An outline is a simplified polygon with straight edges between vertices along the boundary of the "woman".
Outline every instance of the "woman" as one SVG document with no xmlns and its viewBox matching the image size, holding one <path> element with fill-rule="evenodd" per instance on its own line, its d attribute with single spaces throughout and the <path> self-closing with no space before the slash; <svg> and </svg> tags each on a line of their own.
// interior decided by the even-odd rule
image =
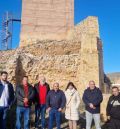
<svg viewBox="0 0 120 129">
<path fill-rule="evenodd" d="M 68 121 L 69 119 L 69 128 L 72 129 L 77 129 L 77 122 L 79 119 L 79 112 L 80 100 L 80 96 L 78 92 L 76 87 L 75 86 L 72 82 L 69 82 L 66 89 L 65 94 L 67 103 L 66 101 L 66 104 L 65 117 Z"/>
</svg>

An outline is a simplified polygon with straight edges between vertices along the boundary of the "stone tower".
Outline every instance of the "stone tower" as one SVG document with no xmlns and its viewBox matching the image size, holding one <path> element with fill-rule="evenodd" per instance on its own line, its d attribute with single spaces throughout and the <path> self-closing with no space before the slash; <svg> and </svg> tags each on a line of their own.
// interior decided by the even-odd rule
<svg viewBox="0 0 120 129">
<path fill-rule="evenodd" d="M 74 81 L 77 86 L 79 91 L 82 93 L 87 86 L 90 80 L 94 80 L 97 86 L 103 90 L 104 80 L 103 60 L 102 49 L 102 43 L 100 39 L 99 28 L 98 18 L 96 17 L 90 16 L 85 19 L 78 24 L 74 26 L 74 0 L 23 0 L 22 7 L 22 24 L 21 31 L 20 46 L 26 46 L 27 51 L 35 57 L 35 58 L 32 58 L 30 62 L 35 62 L 36 67 L 34 68 L 32 67 L 28 68 L 28 65 L 22 66 L 26 74 L 30 76 L 30 79 L 33 84 L 39 73 L 43 74 L 49 79 L 48 81 L 52 83 L 58 80 L 63 83 L 61 84 L 64 88 L 68 81 Z M 27 64 L 26 57 L 24 63 Z M 39 58 L 38 62 L 34 59 Z M 19 66 L 21 72 L 21 65 L 20 67 Z M 27 48 L 28 44 L 30 46 Z M 46 67 L 42 68 L 41 66 Z M 24 59 L 23 57 L 22 63 Z M 20 80 L 19 78 L 18 76 L 18 80 Z"/>
<path fill-rule="evenodd" d="M 25 46 L 28 44 L 22 41 L 24 41 L 30 39 L 49 40 L 61 40 L 66 38 L 67 31 L 74 27 L 74 0 L 23 0 L 22 3 L 22 18 L 21 36 L 20 40 L 21 40 L 20 46 Z"/>
</svg>

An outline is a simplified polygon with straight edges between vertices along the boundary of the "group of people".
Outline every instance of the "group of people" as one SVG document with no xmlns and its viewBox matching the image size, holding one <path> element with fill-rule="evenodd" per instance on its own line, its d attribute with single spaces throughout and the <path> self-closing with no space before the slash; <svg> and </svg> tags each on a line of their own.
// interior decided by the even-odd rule
<svg viewBox="0 0 120 129">
<path fill-rule="evenodd" d="M 49 85 L 46 81 L 45 77 L 43 76 L 39 76 L 38 84 L 37 82 L 33 87 L 28 81 L 28 77 L 24 76 L 20 85 L 16 86 L 16 87 L 15 91 L 11 83 L 7 80 L 8 74 L 7 72 L 3 71 L 2 73 L 1 71 L 0 86 L 0 129 L 6 129 L 6 122 L 7 110 L 10 109 L 11 105 L 15 103 L 16 102 L 17 103 L 16 112 L 16 129 L 21 129 L 21 118 L 23 115 L 24 125 L 24 129 L 30 129 L 29 124 L 30 113 L 31 105 L 35 105 L 35 128 L 39 129 L 43 129 L 47 128 L 49 129 L 53 129 L 53 124 L 55 119 L 56 121 L 56 125 L 57 129 L 61 129 L 61 115 L 64 111 L 65 113 L 65 117 L 68 121 L 69 125 L 69 129 L 77 129 L 77 122 L 79 119 L 80 115 L 79 111 L 80 103 L 80 95 L 76 87 L 73 82 L 69 82 L 64 93 L 59 87 L 59 83 L 54 83 L 52 89 L 50 89 Z M 87 89 L 85 89 L 82 99 L 85 104 L 86 112 L 86 129 L 90 129 L 91 128 L 92 120 L 94 119 L 96 129 L 101 129 L 100 122 L 100 105 L 103 99 L 103 96 L 101 91 L 97 86 L 96 88 L 95 82 L 91 80 Z M 109 120 L 110 118 L 110 129 L 120 129 L 120 95 L 119 90 L 117 87 L 113 87 L 112 90 L 112 95 L 109 100 L 108 102 L 107 109 L 107 114 Z M 47 127 L 46 120 L 46 112 L 48 112 L 49 116 L 49 121 Z"/>
</svg>

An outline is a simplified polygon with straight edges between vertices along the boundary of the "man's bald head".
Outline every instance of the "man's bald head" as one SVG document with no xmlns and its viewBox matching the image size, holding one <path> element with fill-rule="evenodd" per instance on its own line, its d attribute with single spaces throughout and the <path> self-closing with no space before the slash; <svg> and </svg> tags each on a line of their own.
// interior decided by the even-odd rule
<svg viewBox="0 0 120 129">
<path fill-rule="evenodd" d="M 90 89 L 94 89 L 95 87 L 95 81 L 91 80 L 90 79 L 89 84 Z"/>
<path fill-rule="evenodd" d="M 53 88 L 55 91 L 59 90 L 59 83 L 57 82 L 53 84 Z"/>
</svg>

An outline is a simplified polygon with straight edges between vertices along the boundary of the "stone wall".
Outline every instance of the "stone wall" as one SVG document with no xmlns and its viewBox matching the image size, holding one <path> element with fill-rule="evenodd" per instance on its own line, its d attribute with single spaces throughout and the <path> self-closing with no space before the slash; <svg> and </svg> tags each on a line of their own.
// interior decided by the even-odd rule
<svg viewBox="0 0 120 129">
<path fill-rule="evenodd" d="M 9 79 L 15 86 L 20 83 L 21 83 L 22 77 L 25 75 L 29 76 L 29 82 L 33 84 L 37 82 L 37 79 L 39 74 L 43 75 L 47 78 L 47 82 L 51 85 L 51 89 L 54 82 L 58 82 L 60 83 L 60 87 L 64 90 L 66 86 L 69 81 L 73 81 L 74 83 L 77 87 L 82 99 L 82 96 L 83 92 L 88 85 L 89 80 L 93 80 L 95 81 L 97 86 L 104 90 L 104 80 L 103 59 L 102 42 L 101 42 L 99 34 L 99 29 L 98 18 L 96 17 L 88 17 L 79 24 L 74 27 L 74 29 L 70 30 L 67 36 L 67 40 L 42 40 L 29 38 L 23 41 L 22 40 L 22 44 L 27 44 L 26 46 L 22 47 L 20 47 L 17 49 L 9 51 L 1 51 L 0 53 L 1 59 L 0 57 L 1 65 L 1 70 L 6 70 L 9 74 Z M 105 112 L 106 100 L 104 100 L 102 106 L 102 112 L 105 117 Z M 108 100 L 108 96 L 104 94 L 104 98 Z"/>
<path fill-rule="evenodd" d="M 0 51 L 0 71 L 4 70 L 6 65 L 7 63 L 8 65 L 8 61 L 10 57 L 14 55 L 15 51 L 16 50 L 10 50 L 6 51 Z"/>
<path fill-rule="evenodd" d="M 74 25 L 74 0 L 23 0 L 22 3 L 22 20 L 21 37 L 21 41 L 32 38 L 36 39 L 36 38 L 41 40 L 50 39 L 56 40 L 57 39 L 62 40 L 60 39 L 65 39 L 67 31 L 73 27 Z M 23 42 L 21 42 L 20 46 L 24 46 Z"/>
<path fill-rule="evenodd" d="M 37 80 L 38 75 L 41 74 L 45 75 L 49 84 L 52 86 L 52 84 L 56 81 L 60 82 L 61 87 L 64 89 L 69 81 L 73 81 L 77 87 L 81 94 L 87 86 L 89 81 L 90 80 L 95 80 L 97 86 L 103 89 L 104 78 L 103 65 L 102 60 L 103 62 L 102 51 L 102 42 L 100 41 L 99 32 L 98 19 L 95 17 L 89 17 L 83 21 L 79 24 L 75 26 L 75 28 L 69 31 L 68 36 L 67 34 L 68 38 L 69 39 L 57 41 L 59 40 L 47 40 L 31 39 L 24 40 L 22 44 L 29 44 L 25 46 L 12 51 L 10 55 L 8 51 L 2 52 L 6 55 L 5 62 L 6 62 L 4 67 L 9 73 L 9 79 L 15 83 L 15 84 L 20 83 L 23 76 L 24 75 L 28 75 L 31 83 L 34 84 Z"/>
<path fill-rule="evenodd" d="M 101 40 L 100 42 L 99 27 L 98 18 L 96 17 L 91 17 L 91 16 L 81 22 L 75 26 L 74 25 L 74 0 L 28 0 L 23 0 L 22 7 L 22 25 L 21 32 L 20 45 L 21 47 L 26 46 L 30 46 L 31 44 L 35 44 L 39 42 L 43 44 L 40 49 L 36 49 L 34 45 L 32 53 L 36 54 L 37 57 L 39 52 L 41 56 L 41 54 L 44 56 L 48 55 L 52 55 L 58 56 L 58 55 L 65 60 L 65 55 L 69 55 L 69 56 L 77 53 L 80 66 L 77 66 L 77 71 L 75 71 L 77 82 L 78 87 L 83 88 L 82 91 L 85 89 L 88 84 L 88 81 L 94 79 L 97 85 L 103 90 L 104 77 L 103 66 L 102 44 Z M 79 49 L 74 48 L 75 43 L 79 43 L 80 44 L 78 48 Z M 47 60 L 43 62 L 45 63 L 46 65 Z M 53 74 L 56 73 L 53 69 Z M 71 78 L 67 77 L 68 81 Z M 51 47 L 51 43 L 52 41 L 53 45 Z M 67 73 L 63 75 L 66 76 Z M 54 61 L 56 62 L 55 58 Z M 65 44 L 63 42 L 64 40 Z"/>
<path fill-rule="evenodd" d="M 46 41 L 48 42 L 39 42 L 34 45 L 29 46 L 15 50 L 15 54 L 11 56 L 7 62 L 5 69 L 9 72 L 9 80 L 10 80 L 15 84 L 20 83 L 22 78 L 24 75 L 28 75 L 29 77 L 30 83 L 34 84 L 37 80 L 38 75 L 41 74 L 46 76 L 48 83 L 52 86 L 53 83 L 57 81 L 58 82 L 59 82 L 63 90 L 65 88 L 67 84 L 70 80 L 75 82 L 76 83 L 78 82 L 77 75 L 78 68 L 80 61 L 79 52 L 81 43 L 80 42 L 76 43 L 71 43 L 64 41 L 59 42 L 55 41 L 49 42 L 51 41 Z"/>
<path fill-rule="evenodd" d="M 100 41 L 99 28 L 98 18 L 96 17 L 88 17 L 88 18 L 84 20 L 77 25 L 75 27 L 72 39 L 76 40 L 81 42 L 81 51 L 80 49 L 81 57 L 80 55 L 81 59 L 79 68 L 79 72 L 81 72 L 77 75 L 79 76 L 79 82 L 83 87 L 84 90 L 87 87 L 88 83 L 89 80 L 93 80 L 97 83 L 95 84 L 102 89 L 103 89 L 104 81 L 103 63 L 102 50 L 102 42 Z M 81 76 L 80 77 L 79 75 L 83 75 Z"/>
</svg>

